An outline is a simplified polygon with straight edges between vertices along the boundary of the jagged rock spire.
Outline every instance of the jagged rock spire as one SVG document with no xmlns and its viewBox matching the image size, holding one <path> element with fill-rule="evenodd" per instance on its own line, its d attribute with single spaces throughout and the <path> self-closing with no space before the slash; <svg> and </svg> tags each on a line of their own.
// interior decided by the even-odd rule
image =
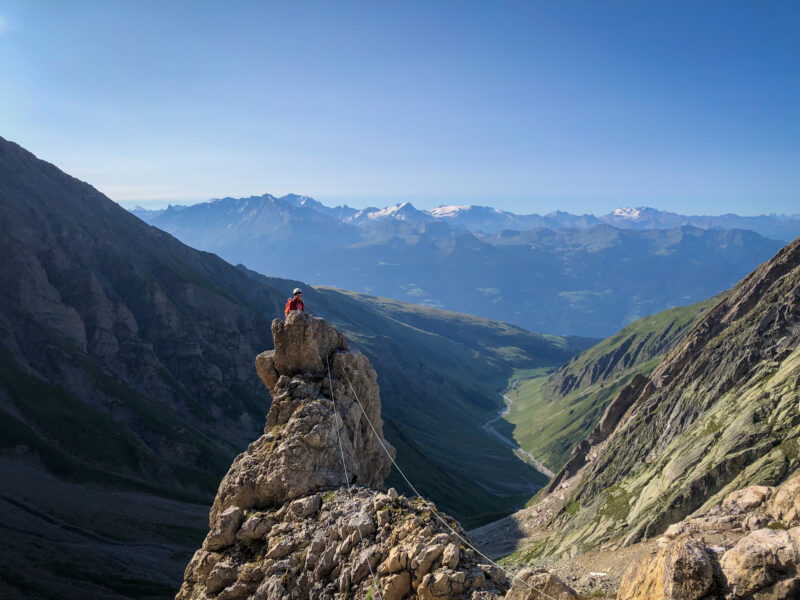
<svg viewBox="0 0 800 600">
<path fill-rule="evenodd" d="M 187 567 L 177 600 L 231 600 L 235 599 L 280 600 L 287 598 L 342 599 L 498 600 L 509 584 L 501 569 L 479 562 L 478 555 L 464 544 L 466 534 L 457 522 L 437 511 L 427 500 L 403 498 L 393 489 L 384 492 L 373 489 L 383 484 L 392 462 L 381 444 L 382 426 L 377 375 L 364 355 L 349 351 L 343 336 L 323 320 L 292 312 L 285 323 L 277 319 L 271 324 L 276 350 L 260 354 L 255 363 L 273 398 L 264 434 L 237 457 L 222 482 L 210 514 L 210 533 Z M 349 487 L 345 482 L 342 454 L 348 471 Z M 384 441 L 391 454 L 395 450 Z"/>
<path fill-rule="evenodd" d="M 380 400 L 376 374 L 365 356 L 350 351 L 344 337 L 324 320 L 299 312 L 292 312 L 285 322 L 276 318 L 271 325 L 276 350 L 261 353 L 256 360 L 257 371 L 270 390 L 272 401 L 263 436 L 251 444 L 246 452 L 237 457 L 221 484 L 211 512 L 211 527 L 217 517 L 231 505 L 243 510 L 275 506 L 317 490 L 334 488 L 347 483 L 342 458 L 343 453 L 349 482 L 379 488 L 391 469 L 391 461 L 381 442 L 394 454 L 394 449 L 383 439 Z"/>
</svg>

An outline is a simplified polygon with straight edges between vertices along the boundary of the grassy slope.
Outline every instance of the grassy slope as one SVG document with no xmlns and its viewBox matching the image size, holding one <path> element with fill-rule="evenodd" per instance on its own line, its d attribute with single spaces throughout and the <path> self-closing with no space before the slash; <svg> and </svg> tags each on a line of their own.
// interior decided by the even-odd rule
<svg viewBox="0 0 800 600">
<path fill-rule="evenodd" d="M 710 408 L 669 443 L 651 462 L 628 474 L 590 499 L 580 498 L 569 503 L 574 509 L 556 518 L 553 525 L 559 534 L 527 548 L 513 558 L 560 554 L 570 548 L 588 549 L 615 539 L 633 542 L 659 534 L 671 523 L 679 521 L 696 509 L 709 509 L 720 502 L 732 491 L 751 485 L 776 485 L 797 469 L 800 458 L 800 433 L 797 383 L 800 376 L 800 348 L 796 348 L 781 361 L 766 361 L 757 365 L 746 379 L 717 399 Z M 687 389 L 683 394 L 699 404 L 708 395 Z M 611 441 L 619 446 L 633 446 L 628 438 Z M 573 497 L 581 493 L 580 486 Z"/>
<path fill-rule="evenodd" d="M 512 425 L 507 428 L 521 446 L 532 453 L 552 470 L 557 471 L 566 461 L 575 445 L 587 436 L 597 423 L 609 402 L 637 373 L 647 374 L 654 369 L 666 349 L 679 340 L 705 311 L 713 305 L 714 299 L 693 305 L 672 309 L 638 320 L 614 335 L 580 354 L 556 372 L 516 383 L 508 394 L 513 403 L 506 420 Z"/>
</svg>

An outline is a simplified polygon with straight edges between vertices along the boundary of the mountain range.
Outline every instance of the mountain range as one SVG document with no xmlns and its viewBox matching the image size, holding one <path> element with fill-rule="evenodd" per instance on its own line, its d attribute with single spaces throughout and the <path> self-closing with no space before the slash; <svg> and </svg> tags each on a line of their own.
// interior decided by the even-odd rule
<svg viewBox="0 0 800 600">
<path fill-rule="evenodd" d="M 775 215 L 742 216 L 731 213 L 713 216 L 707 215 L 685 215 L 644 206 L 618 208 L 604 215 L 597 216 L 590 214 L 577 215 L 562 211 L 554 211 L 545 215 L 535 214 L 522 215 L 488 206 L 476 205 L 449 205 L 427 210 L 418 210 L 409 201 L 381 208 L 375 207 L 357 209 L 344 205 L 329 207 L 311 197 L 294 194 L 277 197 L 267 194 L 257 198 L 271 199 L 295 207 L 306 207 L 346 223 L 363 224 L 387 217 L 411 223 L 440 221 L 474 233 L 496 234 L 506 230 L 522 231 L 539 228 L 556 229 L 584 229 L 603 224 L 611 225 L 623 229 L 667 229 L 685 226 L 690 226 L 702 229 L 744 229 L 754 231 L 765 237 L 788 242 L 800 235 L 800 213 L 792 215 Z M 166 209 L 150 210 L 137 206 L 131 211 L 144 220 L 149 222 L 168 211 L 181 211 L 189 205 L 172 205 Z M 231 198 L 210 200 L 209 204 L 234 200 Z"/>
<path fill-rule="evenodd" d="M 480 214 L 504 214 L 480 207 L 422 212 L 407 203 L 384 209 L 356 211 L 347 207 L 327 207 L 307 197 L 291 195 L 282 198 L 266 195 L 241 199 L 226 198 L 185 207 L 172 207 L 160 212 L 134 211 L 149 223 L 172 234 L 190 246 L 215 253 L 233 264 L 241 263 L 254 271 L 508 321 L 531 330 L 561 335 L 607 336 L 636 319 L 671 307 L 699 302 L 729 287 L 758 264 L 772 256 L 782 243 L 746 229 L 705 229 L 686 224 L 666 229 L 623 228 L 582 218 L 586 227 L 551 229 L 541 227 L 520 231 L 505 229 L 497 233 L 474 233 L 457 224 Z M 559 213 L 550 220 L 564 225 L 573 217 Z M 622 220 L 628 224 L 636 221 L 630 215 Z"/>
</svg>

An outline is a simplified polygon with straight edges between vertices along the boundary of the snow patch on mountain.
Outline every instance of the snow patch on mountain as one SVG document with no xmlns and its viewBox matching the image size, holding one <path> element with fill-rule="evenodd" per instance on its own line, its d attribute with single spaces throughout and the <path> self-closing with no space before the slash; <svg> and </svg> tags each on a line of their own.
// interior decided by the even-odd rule
<svg viewBox="0 0 800 600">
<path fill-rule="evenodd" d="M 473 207 L 470 205 L 453 205 L 449 206 L 441 206 L 427 211 L 432 217 L 439 218 L 453 217 L 461 213 L 469 210 Z"/>
<path fill-rule="evenodd" d="M 382 208 L 370 207 L 354 213 L 345 221 L 359 224 L 386 218 L 391 218 L 412 223 L 430 221 L 432 217 L 427 212 L 418 210 L 409 202 L 405 202 Z"/>
<path fill-rule="evenodd" d="M 496 208 L 484 206 L 470 205 L 450 205 L 448 206 L 440 206 L 436 208 L 425 211 L 428 214 L 435 218 L 456 218 L 470 212 L 476 212 L 491 213 L 500 215 L 513 214 Z"/>
<path fill-rule="evenodd" d="M 615 209 L 612 213 L 614 217 L 634 220 L 640 218 L 641 214 L 641 208 L 625 207 Z"/>
<path fill-rule="evenodd" d="M 370 212 L 367 216 L 371 219 L 375 219 L 385 217 L 393 217 L 403 219 L 406 212 L 404 209 L 408 206 L 412 206 L 408 203 L 400 203 L 395 205 L 386 207 L 376 211 Z"/>
</svg>

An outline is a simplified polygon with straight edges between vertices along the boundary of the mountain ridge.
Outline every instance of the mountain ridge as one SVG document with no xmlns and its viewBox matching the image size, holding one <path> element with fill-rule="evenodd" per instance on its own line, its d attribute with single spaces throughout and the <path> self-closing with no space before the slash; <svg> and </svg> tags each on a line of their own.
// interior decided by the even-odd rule
<svg viewBox="0 0 800 600">
<path fill-rule="evenodd" d="M 619 207 L 603 215 L 585 214 L 580 215 L 558 210 L 543 214 L 520 214 L 484 205 L 441 205 L 432 209 L 417 209 L 408 201 L 382 207 L 353 208 L 346 205 L 328 206 L 308 196 L 289 194 L 281 197 L 265 194 L 261 196 L 251 196 L 250 199 L 267 197 L 312 209 L 346 223 L 362 224 L 379 218 L 391 218 L 421 222 L 437 219 L 473 233 L 495 234 L 505 230 L 524 231 L 537 228 L 558 229 L 571 228 L 586 229 L 603 223 L 623 228 L 642 229 L 666 229 L 689 225 L 703 229 L 748 229 L 765 236 L 788 242 L 800 235 L 800 213 L 790 215 L 768 214 L 744 216 L 733 213 L 714 215 L 687 215 L 645 206 Z M 149 221 L 163 213 L 165 209 L 150 210 L 137 206 L 130 210 L 145 221 Z M 197 204 L 184 205 L 169 205 L 174 210 L 184 209 Z M 208 203 L 232 199 L 211 199 Z"/>
<path fill-rule="evenodd" d="M 446 218 L 395 218 L 388 214 L 352 224 L 315 210 L 309 200 L 281 201 L 271 196 L 225 200 L 165 212 L 150 221 L 192 246 L 216 253 L 234 264 L 242 263 L 253 270 L 339 288 L 508 321 L 532 330 L 562 335 L 606 337 L 637 318 L 674 306 L 701 301 L 734 284 L 760 261 L 772 256 L 781 244 L 750 231 L 702 229 L 687 225 L 666 229 L 620 229 L 602 222 L 587 229 L 531 229 L 521 232 L 506 229 L 496 234 L 479 234 L 454 226 Z M 416 210 L 408 205 L 400 205 L 404 211 Z"/>
<path fill-rule="evenodd" d="M 540 458 L 552 469 L 557 470 L 563 467 L 576 445 L 585 439 L 597 425 L 608 405 L 619 391 L 637 376 L 650 374 L 663 356 L 681 341 L 701 315 L 717 302 L 713 298 L 695 305 L 672 309 L 643 318 L 624 328 L 620 332 L 572 358 L 553 373 L 515 383 L 509 394 L 512 404 L 506 420 L 511 426 L 506 428 L 522 447 Z"/>
</svg>

